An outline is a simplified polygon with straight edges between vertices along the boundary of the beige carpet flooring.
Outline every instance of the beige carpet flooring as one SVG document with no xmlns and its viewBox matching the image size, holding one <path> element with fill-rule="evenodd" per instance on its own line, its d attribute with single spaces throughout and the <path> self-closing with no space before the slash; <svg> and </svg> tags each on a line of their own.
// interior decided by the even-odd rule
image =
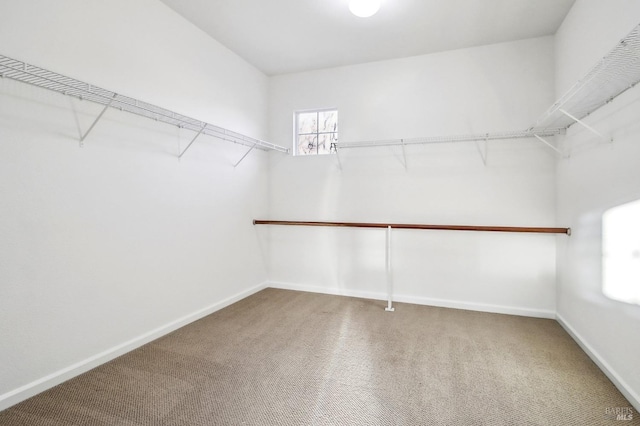
<svg viewBox="0 0 640 426">
<path fill-rule="evenodd" d="M 384 312 L 385 302 L 281 290 L 267 289 L 164 337 L 8 409 L 0 413 L 0 425 L 190 425 L 640 425 L 638 413 L 633 421 L 617 421 L 606 412 L 608 408 L 631 406 L 556 321 L 397 303 L 395 313 Z"/>
</svg>

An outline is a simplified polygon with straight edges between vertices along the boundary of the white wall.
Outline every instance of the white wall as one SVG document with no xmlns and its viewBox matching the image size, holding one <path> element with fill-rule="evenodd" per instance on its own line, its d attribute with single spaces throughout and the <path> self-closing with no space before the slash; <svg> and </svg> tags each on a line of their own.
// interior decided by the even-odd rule
<svg viewBox="0 0 640 426">
<path fill-rule="evenodd" d="M 601 143 L 594 135 L 574 124 L 562 142 L 572 153 L 571 158 L 558 163 L 558 221 L 572 225 L 573 234 L 570 239 L 563 240 L 558 248 L 558 281 L 557 308 L 559 320 L 568 328 L 635 406 L 640 411 L 640 365 L 637 360 L 640 349 L 640 307 L 610 300 L 602 294 L 602 215 L 609 208 L 640 198 L 640 126 L 637 118 L 640 113 L 640 89 L 635 87 L 587 118 L 586 122 L 615 139 L 612 144 Z M 558 97 L 585 73 L 640 21 L 640 2 L 632 0 L 619 0 L 603 2 L 598 0 L 577 0 L 556 36 L 557 78 Z"/>
<path fill-rule="evenodd" d="M 384 298 L 384 233 L 375 230 L 251 227 L 251 218 L 340 220 L 531 226 L 573 226 L 574 236 L 393 231 L 393 263 L 396 300 L 552 317 L 557 307 L 560 321 L 572 331 L 638 407 L 640 375 L 635 355 L 640 352 L 640 309 L 603 298 L 600 288 L 600 216 L 607 208 L 640 197 L 637 88 L 589 118 L 594 125 L 615 135 L 614 145 L 594 147 L 591 136 L 574 127 L 563 143 L 576 148 L 570 160 L 556 163 L 552 153 L 535 141 L 489 142 L 486 167 L 474 144 L 407 147 L 408 172 L 401 166 L 401 150 L 384 148 L 343 151 L 341 172 L 334 156 L 296 158 L 253 152 L 236 170 L 231 167 L 245 149 L 203 137 L 179 163 L 175 155 L 192 134 L 110 110 L 80 150 L 77 135 L 88 127 L 101 108 L 14 82 L 0 81 L 0 409 L 257 288 L 268 278 L 279 286 Z M 488 132 L 525 128 L 640 19 L 640 3 L 634 0 L 578 0 L 557 36 L 376 63 L 268 78 L 158 2 L 152 0 L 99 2 L 32 0 L 0 3 L 0 53 L 253 136 L 290 146 L 293 110 L 338 107 L 342 141 Z M 558 286 L 556 295 L 556 247 L 558 243 Z"/>
<path fill-rule="evenodd" d="M 260 288 L 268 277 L 252 219 L 267 212 L 267 154 L 256 150 L 235 170 L 233 166 L 247 148 L 202 136 L 180 162 L 176 156 L 194 134 L 110 109 L 86 140 L 84 148 L 79 148 L 79 134 L 87 129 L 102 107 L 0 78 L 0 357 L 0 409 Z M 0 3 L 0 53 L 253 136 L 266 137 L 267 78 L 156 0 L 94 2 L 31 0 Z"/>
<path fill-rule="evenodd" d="M 535 140 L 515 141 L 489 142 L 486 167 L 473 143 L 407 147 L 408 171 L 403 170 L 401 150 L 386 148 L 341 150 L 342 172 L 335 156 L 307 157 L 271 156 L 270 171 L 270 219 L 323 220 L 519 226 L 555 226 L 555 161 L 548 149 Z M 338 107 L 341 142 L 350 141 L 508 131 L 528 128 L 554 100 L 554 66 L 553 37 L 542 38 L 389 61 L 272 77 L 270 87 L 270 141 L 291 146 L 293 111 L 313 108 Z M 440 231 L 393 231 L 393 263 L 396 300 L 529 315 L 554 316 L 555 307 L 555 245 L 557 236 L 541 235 L 467 233 Z M 269 242 L 269 278 L 277 286 L 376 297 L 385 297 L 384 231 L 376 230 L 266 227 L 260 229 L 261 240 Z"/>
</svg>

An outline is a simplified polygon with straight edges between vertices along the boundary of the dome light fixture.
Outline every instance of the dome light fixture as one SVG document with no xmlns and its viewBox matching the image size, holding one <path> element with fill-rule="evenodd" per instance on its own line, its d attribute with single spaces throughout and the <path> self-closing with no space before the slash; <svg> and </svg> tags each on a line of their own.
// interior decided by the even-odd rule
<svg viewBox="0 0 640 426">
<path fill-rule="evenodd" d="M 380 8 L 381 4 L 381 0 L 349 0 L 349 8 L 351 12 L 355 15 L 359 17 L 366 18 L 372 16 L 377 13 Z"/>
</svg>

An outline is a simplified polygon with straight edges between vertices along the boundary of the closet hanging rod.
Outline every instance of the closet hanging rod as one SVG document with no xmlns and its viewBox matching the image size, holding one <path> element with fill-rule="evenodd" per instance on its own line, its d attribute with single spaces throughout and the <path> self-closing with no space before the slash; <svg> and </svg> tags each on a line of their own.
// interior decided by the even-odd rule
<svg viewBox="0 0 640 426">
<path fill-rule="evenodd" d="M 457 225 L 440 225 L 418 224 L 373 223 L 357 222 L 335 222 L 313 221 L 292 221 L 270 220 L 254 220 L 253 225 L 273 225 L 298 226 L 346 227 L 361 228 L 384 228 L 407 229 L 432 230 L 474 231 L 493 232 L 528 233 L 555 234 L 562 234 L 571 235 L 571 228 L 549 227 L 522 227 L 500 226 L 479 226 Z"/>
<path fill-rule="evenodd" d="M 237 132 L 180 114 L 176 112 L 104 89 L 89 84 L 6 56 L 0 54 L 0 77 L 8 78 L 52 91 L 86 100 L 112 108 L 121 110 L 168 124 L 198 132 L 206 127 L 202 133 L 226 141 L 267 151 L 272 150 L 286 153 L 290 150 L 272 143 L 250 137 Z"/>
</svg>

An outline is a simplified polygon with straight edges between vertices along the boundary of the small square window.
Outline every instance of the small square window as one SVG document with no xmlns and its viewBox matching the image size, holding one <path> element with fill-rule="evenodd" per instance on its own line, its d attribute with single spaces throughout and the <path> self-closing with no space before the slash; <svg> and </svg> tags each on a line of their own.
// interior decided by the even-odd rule
<svg viewBox="0 0 640 426">
<path fill-rule="evenodd" d="M 295 113 L 295 132 L 294 151 L 295 155 L 313 155 L 328 154 L 335 151 L 335 145 L 338 140 L 338 111 L 334 109 L 329 110 L 305 111 Z"/>
</svg>

